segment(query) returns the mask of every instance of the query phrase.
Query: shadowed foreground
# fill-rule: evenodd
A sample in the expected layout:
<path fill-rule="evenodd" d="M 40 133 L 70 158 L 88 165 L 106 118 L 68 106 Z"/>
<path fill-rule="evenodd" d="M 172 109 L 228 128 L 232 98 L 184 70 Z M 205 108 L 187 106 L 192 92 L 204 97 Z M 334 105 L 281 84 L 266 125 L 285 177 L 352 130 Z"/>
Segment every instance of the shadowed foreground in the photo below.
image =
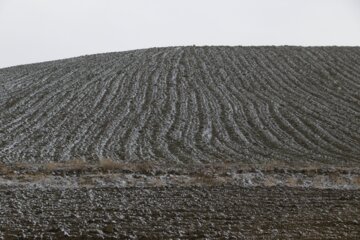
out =
<path fill-rule="evenodd" d="M 56 188 L 26 188 L 1 187 L 0 192 L 0 238 L 13 239 L 20 237 L 38 237 L 61 239 L 66 237 L 70 239 L 133 238 L 137 239 L 172 238 L 192 239 L 201 238 L 225 238 L 264 237 L 306 239 L 322 239 L 326 238 L 357 239 L 360 235 L 360 191 L 330 189 L 330 190 L 287 188 L 243 188 L 228 186 L 220 187 L 152 188 L 113 188 L 109 187 L 97 188 L 64 189 Z"/>

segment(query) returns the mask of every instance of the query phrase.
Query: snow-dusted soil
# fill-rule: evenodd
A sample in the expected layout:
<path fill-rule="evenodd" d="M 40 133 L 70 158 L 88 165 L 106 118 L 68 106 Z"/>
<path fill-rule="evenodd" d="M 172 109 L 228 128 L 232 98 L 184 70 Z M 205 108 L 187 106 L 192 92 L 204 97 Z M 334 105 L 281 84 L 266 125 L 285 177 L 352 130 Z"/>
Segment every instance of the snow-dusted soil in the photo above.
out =
<path fill-rule="evenodd" d="M 360 239 L 360 47 L 171 47 L 102 54 L 0 69 L 0 239 L 249 239 L 253 238 L 296 239 Z"/>
<path fill-rule="evenodd" d="M 33 163 L 65 161 L 80 157 L 92 162 L 102 158 L 129 162 L 148 161 L 167 166 L 187 166 L 194 164 L 230 162 L 257 163 L 275 160 L 291 165 L 303 162 L 337 165 L 358 165 L 360 153 L 360 48 L 349 47 L 172 47 L 93 55 L 64 60 L 0 69 L 0 163 L 24 162 Z"/>
<path fill-rule="evenodd" d="M 43 188 L 61 188 L 78 189 L 84 187 L 113 187 L 120 188 L 137 187 L 141 188 L 146 187 L 178 187 L 201 186 L 221 186 L 228 185 L 242 187 L 280 187 L 303 188 L 330 189 L 337 189 L 360 190 L 360 176 L 359 172 L 355 173 L 334 171 L 321 173 L 301 171 L 293 172 L 264 172 L 257 170 L 246 172 L 233 172 L 206 174 L 203 173 L 199 174 L 195 173 L 191 174 L 170 174 L 152 175 L 137 173 L 104 173 L 100 172 L 88 173 L 80 173 L 63 175 L 53 174 L 49 175 L 45 174 L 15 174 L 0 176 L 0 187 L 12 187 Z"/>

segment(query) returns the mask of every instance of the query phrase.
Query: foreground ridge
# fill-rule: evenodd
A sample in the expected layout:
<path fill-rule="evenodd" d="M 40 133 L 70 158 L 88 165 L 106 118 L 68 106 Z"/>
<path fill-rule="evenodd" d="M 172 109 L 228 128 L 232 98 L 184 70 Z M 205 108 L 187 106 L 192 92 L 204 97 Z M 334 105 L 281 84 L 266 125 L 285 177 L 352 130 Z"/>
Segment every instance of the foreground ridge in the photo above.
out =
<path fill-rule="evenodd" d="M 13 163 L 17 162 L 38 163 L 64 161 L 81 158 L 91 161 L 107 158 L 117 161 L 134 162 L 146 161 L 161 165 L 174 165 L 185 166 L 195 164 L 222 163 L 256 163 L 277 160 L 291 165 L 305 162 L 338 165 L 358 165 L 360 153 L 360 47 L 172 47 L 93 55 L 57 61 L 0 69 L 0 163 Z"/>

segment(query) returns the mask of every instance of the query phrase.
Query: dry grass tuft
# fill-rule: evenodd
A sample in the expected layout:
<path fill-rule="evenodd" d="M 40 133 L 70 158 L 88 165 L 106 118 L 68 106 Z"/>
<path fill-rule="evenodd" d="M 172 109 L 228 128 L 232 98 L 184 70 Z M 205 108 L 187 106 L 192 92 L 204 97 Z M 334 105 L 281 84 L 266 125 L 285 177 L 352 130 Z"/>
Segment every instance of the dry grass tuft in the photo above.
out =
<path fill-rule="evenodd" d="M 276 179 L 272 176 L 266 176 L 264 180 L 264 186 L 269 187 L 276 186 L 277 184 L 277 183 Z"/>
<path fill-rule="evenodd" d="M 107 171 L 120 170 L 124 170 L 125 168 L 125 164 L 118 162 L 115 161 L 111 159 L 101 159 L 99 162 L 99 168 L 101 168 L 103 170 Z"/>
<path fill-rule="evenodd" d="M 291 187 L 298 187 L 299 185 L 299 181 L 296 177 L 292 176 L 288 178 L 287 177 L 285 184 L 286 182 L 286 186 Z"/>
<path fill-rule="evenodd" d="M 143 174 L 152 174 L 154 172 L 155 168 L 153 164 L 149 162 L 140 162 L 142 163 L 138 163 L 130 165 L 131 169 L 135 172 Z"/>
<path fill-rule="evenodd" d="M 81 170 L 85 170 L 88 166 L 88 165 L 84 159 L 74 159 L 64 164 L 66 169 L 79 171 Z"/>
<path fill-rule="evenodd" d="M 47 163 L 42 167 L 43 171 L 48 173 L 51 172 L 62 170 L 67 171 L 82 171 L 86 169 L 89 165 L 87 164 L 85 160 L 81 159 L 76 159 L 66 162 L 51 162 Z"/>
<path fill-rule="evenodd" d="M 202 185 L 213 186 L 221 184 L 225 181 L 224 180 L 223 178 L 216 175 L 211 171 L 208 170 L 210 169 L 202 169 L 194 174 L 191 183 L 193 184 Z"/>
<path fill-rule="evenodd" d="M 359 175 L 357 176 L 352 177 L 351 182 L 353 185 L 358 186 L 360 187 L 360 176 Z"/>
<path fill-rule="evenodd" d="M 9 168 L 3 164 L 0 163 L 0 174 L 3 175 L 9 174 L 10 172 Z"/>
<path fill-rule="evenodd" d="M 149 181 L 150 186 L 157 187 L 162 187 L 166 185 L 165 181 L 164 183 L 160 178 L 151 178 Z"/>
<path fill-rule="evenodd" d="M 52 162 L 48 162 L 50 163 L 46 163 L 43 167 L 43 170 L 46 172 L 52 172 L 59 169 L 61 166 L 61 164 L 60 163 Z"/>
<path fill-rule="evenodd" d="M 16 163 L 15 166 L 16 169 L 19 170 L 27 170 L 31 168 L 31 165 L 27 163 Z"/>
<path fill-rule="evenodd" d="M 222 184 L 225 181 L 222 181 L 222 178 L 219 178 L 215 176 L 208 176 L 204 175 L 202 176 L 198 176 L 193 178 L 191 183 L 194 184 L 196 184 L 202 186 L 202 185 L 209 186 L 214 186 Z"/>

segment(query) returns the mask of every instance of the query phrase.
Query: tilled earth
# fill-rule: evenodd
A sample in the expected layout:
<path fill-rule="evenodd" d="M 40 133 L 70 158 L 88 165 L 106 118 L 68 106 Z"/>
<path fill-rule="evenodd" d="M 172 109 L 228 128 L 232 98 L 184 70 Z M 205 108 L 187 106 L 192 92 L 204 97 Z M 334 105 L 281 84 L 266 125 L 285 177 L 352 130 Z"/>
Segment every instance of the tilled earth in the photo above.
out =
<path fill-rule="evenodd" d="M 360 47 L 170 47 L 101 54 L 36 64 L 0 69 L 0 164 L 63 162 L 79 158 L 94 162 L 106 158 L 116 161 L 136 163 L 144 161 L 167 167 L 217 163 L 262 163 L 274 160 L 293 166 L 306 162 L 316 164 L 348 165 L 359 166 L 360 144 Z"/>
<path fill-rule="evenodd" d="M 360 47 L 170 47 L 101 54 L 49 62 L 0 69 L 0 239 L 102 239 L 182 239 L 282 238 L 287 239 L 360 239 L 360 178 L 358 173 L 360 148 Z M 254 167 L 250 172 L 227 171 L 236 164 Z M 207 169 L 207 165 L 215 165 L 204 172 L 198 172 L 193 166 Z M 74 171 L 85 176 L 66 176 L 67 171 Z M 86 172 L 89 164 L 101 172 Z M 215 166 L 224 165 L 219 173 Z M 323 165 L 331 170 L 322 170 Z"/>
<path fill-rule="evenodd" d="M 37 237 L 47 239 L 113 239 L 117 238 L 134 239 L 187 239 L 220 238 L 224 239 L 247 238 L 339 239 L 360 239 L 360 191 L 356 190 L 317 189 L 270 187 L 259 187 L 243 188 L 234 186 L 206 187 L 118 188 L 114 187 L 44 188 L 34 188 L 11 187 L 1 186 L 0 191 L 0 239 L 24 239 Z"/>

